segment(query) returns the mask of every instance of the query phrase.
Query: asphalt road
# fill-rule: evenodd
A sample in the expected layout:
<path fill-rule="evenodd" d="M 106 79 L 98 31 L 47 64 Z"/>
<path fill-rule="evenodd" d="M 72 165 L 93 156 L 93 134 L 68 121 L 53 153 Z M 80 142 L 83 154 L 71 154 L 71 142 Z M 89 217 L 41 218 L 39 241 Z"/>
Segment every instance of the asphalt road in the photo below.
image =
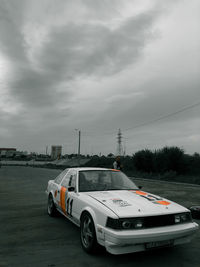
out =
<path fill-rule="evenodd" d="M 93 267 L 132 266 L 175 267 L 200 267 L 200 230 L 190 244 L 183 245 L 172 248 L 115 256 L 108 253 L 102 248 L 96 255 L 88 255 L 82 250 L 79 239 L 79 229 L 62 216 L 55 218 L 49 217 L 46 212 L 46 198 L 45 191 L 48 180 L 53 178 L 61 171 L 44 169 L 40 168 L 3 166 L 0 170 L 0 267 L 9 266 L 26 266 L 47 266 L 51 267 L 58 266 Z M 145 181 L 143 180 L 137 180 L 137 184 L 143 186 L 143 190 L 162 195 L 183 205 L 188 206 L 200 204 L 200 186 L 195 186 Z"/>

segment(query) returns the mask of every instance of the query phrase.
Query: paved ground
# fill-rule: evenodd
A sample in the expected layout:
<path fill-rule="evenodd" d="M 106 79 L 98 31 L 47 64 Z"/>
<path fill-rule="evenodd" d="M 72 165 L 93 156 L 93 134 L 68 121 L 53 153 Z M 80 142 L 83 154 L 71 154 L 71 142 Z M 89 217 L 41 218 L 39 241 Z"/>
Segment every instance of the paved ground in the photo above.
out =
<path fill-rule="evenodd" d="M 200 230 L 197 234 L 192 243 L 173 248 L 133 254 L 114 256 L 107 253 L 104 249 L 100 250 L 98 254 L 93 256 L 87 254 L 82 250 L 79 239 L 79 229 L 63 217 L 51 218 L 46 214 L 46 197 L 44 193 L 48 180 L 55 177 L 60 171 L 37 168 L 25 167 L 9 167 L 3 166 L 0 170 L 0 267 L 9 266 L 18 266 L 23 267 L 36 266 L 47 266 L 52 267 L 57 266 L 78 267 L 87 266 L 94 267 L 131 266 L 174 267 L 200 267 Z M 142 185 L 144 190 L 154 193 L 159 194 L 186 206 L 200 204 L 200 186 L 194 186 L 155 182 L 149 182 L 142 180 L 137 180 L 137 185 Z"/>

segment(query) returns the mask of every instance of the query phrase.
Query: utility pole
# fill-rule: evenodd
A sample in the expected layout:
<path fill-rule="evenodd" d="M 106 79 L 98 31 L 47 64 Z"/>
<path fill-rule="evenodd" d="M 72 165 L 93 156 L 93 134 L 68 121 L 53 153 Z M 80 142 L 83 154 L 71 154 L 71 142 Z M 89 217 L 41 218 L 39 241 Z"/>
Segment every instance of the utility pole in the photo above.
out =
<path fill-rule="evenodd" d="M 79 129 L 79 136 L 78 149 L 78 157 L 80 157 L 80 149 L 81 135 L 81 131 Z"/>
<path fill-rule="evenodd" d="M 49 146 L 46 146 L 46 159 L 45 160 L 47 161 L 48 147 Z"/>
<path fill-rule="evenodd" d="M 78 130 L 78 166 L 80 166 L 80 152 L 81 138 L 81 131 L 79 129 L 75 129 L 77 132 Z"/>

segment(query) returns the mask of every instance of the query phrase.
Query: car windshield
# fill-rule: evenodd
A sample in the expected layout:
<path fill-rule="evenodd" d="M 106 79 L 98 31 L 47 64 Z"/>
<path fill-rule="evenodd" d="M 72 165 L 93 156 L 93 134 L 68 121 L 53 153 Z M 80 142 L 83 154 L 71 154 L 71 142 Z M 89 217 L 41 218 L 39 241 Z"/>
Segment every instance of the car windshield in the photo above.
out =
<path fill-rule="evenodd" d="M 86 171 L 79 171 L 79 192 L 96 191 L 118 190 L 134 190 L 138 189 L 138 188 L 134 182 L 130 179 L 123 173 L 119 171 L 109 170 L 88 170 Z"/>

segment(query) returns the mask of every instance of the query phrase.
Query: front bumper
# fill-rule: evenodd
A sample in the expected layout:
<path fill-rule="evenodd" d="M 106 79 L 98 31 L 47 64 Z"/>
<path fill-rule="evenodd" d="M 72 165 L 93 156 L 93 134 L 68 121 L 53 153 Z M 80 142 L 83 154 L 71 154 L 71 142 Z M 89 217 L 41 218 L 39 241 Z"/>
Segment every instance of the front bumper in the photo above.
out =
<path fill-rule="evenodd" d="M 105 243 L 106 250 L 112 254 L 121 254 L 142 251 L 146 250 L 146 244 L 153 242 L 160 242 L 161 247 L 164 241 L 169 241 L 174 245 L 182 244 L 190 242 L 199 227 L 197 223 L 192 222 L 188 223 L 170 226 L 161 227 L 139 230 L 132 230 L 118 231 L 107 228 L 104 229 Z"/>

